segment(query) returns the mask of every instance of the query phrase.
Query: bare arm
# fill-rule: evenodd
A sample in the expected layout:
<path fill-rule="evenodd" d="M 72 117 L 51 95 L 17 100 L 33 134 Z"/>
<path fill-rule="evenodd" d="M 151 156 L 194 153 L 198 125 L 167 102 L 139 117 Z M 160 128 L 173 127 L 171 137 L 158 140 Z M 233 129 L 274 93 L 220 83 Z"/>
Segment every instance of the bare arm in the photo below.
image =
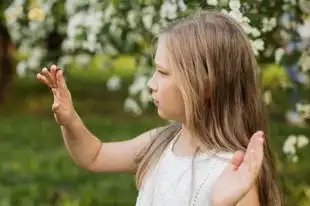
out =
<path fill-rule="evenodd" d="M 62 132 L 66 146 L 69 152 L 72 157 L 81 167 L 94 172 L 135 172 L 138 166 L 135 162 L 135 159 L 142 149 L 147 146 L 150 142 L 150 137 L 155 131 L 155 129 L 150 130 L 132 139 L 123 141 L 115 142 L 102 142 L 87 129 L 80 118 L 77 118 L 71 126 L 67 127 L 61 127 Z"/>
<path fill-rule="evenodd" d="M 128 171 L 132 172 L 136 171 L 137 167 L 135 163 L 135 159 L 142 149 L 149 144 L 151 132 L 156 130 L 148 131 L 130 140 L 124 141 L 104 143 L 97 137 L 88 130 L 79 116 L 76 112 L 73 105 L 70 92 L 64 79 L 62 70 L 58 70 L 54 64 L 49 71 L 45 68 L 42 69 L 42 72 L 37 74 L 37 79 L 39 80 L 49 87 L 53 91 L 54 101 L 52 107 L 56 121 L 61 125 L 61 129 L 65 144 L 70 154 L 77 164 L 88 170 L 96 172 L 102 171 L 117 172 Z"/>

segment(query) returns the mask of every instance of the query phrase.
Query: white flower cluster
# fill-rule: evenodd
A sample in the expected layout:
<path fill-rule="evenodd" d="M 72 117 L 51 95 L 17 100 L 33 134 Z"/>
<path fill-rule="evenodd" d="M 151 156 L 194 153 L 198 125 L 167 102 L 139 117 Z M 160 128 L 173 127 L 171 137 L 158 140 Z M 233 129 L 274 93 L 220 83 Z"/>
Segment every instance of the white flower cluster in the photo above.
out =
<path fill-rule="evenodd" d="M 213 6 L 217 6 L 218 5 L 218 1 L 216 0 L 207 0 L 207 4 Z"/>
<path fill-rule="evenodd" d="M 160 17 L 163 19 L 167 18 L 168 19 L 172 20 L 178 17 L 177 13 L 178 9 L 180 9 L 180 11 L 184 11 L 188 8 L 187 7 L 183 0 L 165 0 L 160 9 Z"/>
<path fill-rule="evenodd" d="M 305 119 L 310 119 L 310 104 L 305 104 L 297 103 L 296 105 L 296 109 L 299 114 L 300 112 L 301 117 Z"/>
<path fill-rule="evenodd" d="M 290 135 L 285 141 L 283 144 L 282 151 L 283 149 L 284 154 L 288 155 L 292 160 L 294 162 L 298 161 L 297 151 L 298 147 L 299 149 L 304 147 L 308 145 L 309 144 L 309 140 L 306 136 L 302 135 Z"/>
<path fill-rule="evenodd" d="M 151 6 L 151 5 L 142 9 L 141 14 L 142 20 L 144 27 L 154 35 L 158 34 L 160 27 L 159 23 L 155 23 L 154 20 L 155 15 L 156 17 L 156 12 L 154 6 Z"/>
<path fill-rule="evenodd" d="M 115 91 L 120 89 L 121 85 L 121 78 L 118 76 L 113 75 L 107 82 L 107 88 L 111 91 Z"/>
<path fill-rule="evenodd" d="M 25 1 L 23 0 L 16 0 L 11 3 L 9 7 L 5 11 L 5 15 L 8 28 L 12 37 L 13 41 L 20 45 L 18 50 L 24 55 L 28 58 L 18 63 L 17 68 L 17 74 L 21 76 L 27 75 L 27 69 L 38 69 L 42 60 L 47 53 L 47 52 L 44 46 L 39 44 L 39 42 L 44 43 L 46 36 L 54 27 L 54 18 L 51 12 L 51 8 L 56 1 L 57 0 L 49 0 L 45 1 L 40 4 L 38 3 L 31 5 L 29 11 L 24 7 Z M 23 26 L 19 20 L 25 18 L 29 18 L 28 27 Z"/>
<path fill-rule="evenodd" d="M 241 4 L 239 0 L 230 0 L 228 4 L 229 6 L 230 11 L 223 9 L 222 8 L 222 12 L 229 14 L 232 17 L 237 21 L 238 21 L 244 30 L 251 38 L 250 40 L 254 54 L 258 55 L 260 51 L 264 50 L 264 42 L 261 38 L 257 38 L 261 36 L 261 32 L 256 28 L 251 26 L 250 23 L 250 19 L 243 14 L 240 10 L 241 8 Z M 276 25 L 275 17 L 270 19 L 264 18 L 263 21 L 263 27 L 262 32 L 266 32 L 272 30 Z"/>
<path fill-rule="evenodd" d="M 104 25 L 104 16 L 108 16 L 110 7 L 108 7 L 104 12 L 101 8 L 102 6 L 99 2 L 95 1 L 88 2 L 84 1 L 66 1 L 66 8 L 68 17 L 67 36 L 63 44 L 63 49 L 66 51 L 73 51 L 77 49 L 85 49 L 92 52 L 99 51 L 101 50 L 101 46 L 98 40 L 98 35 L 103 27 Z M 84 6 L 85 5 L 89 6 L 88 10 L 78 10 L 80 6 Z M 83 40 L 77 40 L 81 38 Z M 108 13 L 103 13 L 106 11 Z"/>

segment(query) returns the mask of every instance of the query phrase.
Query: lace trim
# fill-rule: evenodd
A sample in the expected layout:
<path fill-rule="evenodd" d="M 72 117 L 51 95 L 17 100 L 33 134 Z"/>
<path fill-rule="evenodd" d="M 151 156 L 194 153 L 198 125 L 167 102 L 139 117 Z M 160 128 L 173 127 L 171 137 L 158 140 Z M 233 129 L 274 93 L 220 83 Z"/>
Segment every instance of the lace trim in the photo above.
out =
<path fill-rule="evenodd" d="M 214 170 L 215 166 L 217 166 L 217 164 L 215 163 L 213 163 L 210 170 L 209 171 L 203 181 L 200 185 L 197 191 L 191 204 L 193 206 L 195 206 L 197 202 L 197 200 L 203 187 L 206 183 L 211 174 Z"/>
<path fill-rule="evenodd" d="M 182 156 L 176 154 L 173 150 L 174 146 L 176 142 L 179 138 L 181 134 L 181 129 L 173 139 L 169 145 L 169 146 L 168 150 L 171 155 L 175 158 L 179 160 L 192 160 L 195 156 L 195 160 L 199 160 L 198 161 L 206 159 L 215 155 L 217 150 L 213 149 L 207 152 L 201 153 L 199 153 L 194 156 Z"/>

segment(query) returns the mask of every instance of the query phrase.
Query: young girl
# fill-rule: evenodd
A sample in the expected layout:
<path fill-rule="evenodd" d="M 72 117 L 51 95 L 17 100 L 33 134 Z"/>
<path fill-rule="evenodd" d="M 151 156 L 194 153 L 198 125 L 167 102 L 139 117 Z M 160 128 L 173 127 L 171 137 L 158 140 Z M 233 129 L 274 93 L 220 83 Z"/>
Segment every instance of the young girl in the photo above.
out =
<path fill-rule="evenodd" d="M 281 205 L 280 195 L 275 178 L 275 171 L 268 139 L 268 135 L 259 82 L 259 69 L 247 36 L 239 25 L 227 15 L 214 11 L 194 13 L 169 25 L 158 37 L 158 44 L 155 58 L 156 70 L 148 85 L 152 92 L 152 96 L 160 117 L 178 122 L 163 127 L 150 130 L 130 140 L 117 142 L 102 142 L 87 129 L 75 110 L 72 102 L 70 93 L 63 78 L 63 72 L 54 65 L 50 69 L 44 68 L 36 77 L 50 87 L 54 95 L 53 111 L 57 122 L 61 125 L 61 129 L 67 149 L 77 163 L 82 167 L 95 172 L 135 172 L 139 191 L 136 205 L 143 206 L 184 206 L 233 206 L 276 206 Z"/>

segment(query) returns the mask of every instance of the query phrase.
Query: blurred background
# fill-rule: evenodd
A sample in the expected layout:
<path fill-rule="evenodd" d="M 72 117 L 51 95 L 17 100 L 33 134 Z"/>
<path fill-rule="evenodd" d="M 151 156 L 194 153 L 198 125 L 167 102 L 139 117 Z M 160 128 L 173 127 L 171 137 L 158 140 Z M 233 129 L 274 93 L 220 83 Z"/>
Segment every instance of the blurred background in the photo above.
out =
<path fill-rule="evenodd" d="M 78 0 L 1 0 L 0 7 L 0 154 L 0 206 L 46 206 L 135 205 L 137 193 L 134 176 L 126 174 L 93 174 L 79 168 L 70 157 L 65 148 L 59 127 L 55 121 L 51 110 L 52 96 L 48 88 L 36 80 L 36 72 L 54 63 L 64 69 L 68 86 L 72 94 L 76 109 L 90 130 L 104 141 L 113 141 L 129 139 L 148 129 L 169 123 L 160 119 L 149 99 L 149 92 L 146 88 L 146 83 L 153 69 L 154 41 L 160 29 L 172 20 L 187 14 L 196 9 L 217 9 L 227 13 L 239 21 L 251 40 L 253 48 L 261 67 L 264 97 L 269 116 L 270 135 L 277 162 L 277 172 L 285 198 L 285 206 L 310 206 L 310 167 L 309 124 L 310 108 L 309 101 L 310 37 L 310 0 L 194 0 L 190 1 L 176 0 L 126 0 L 103 1 L 95 0 L 88 1 Z"/>

